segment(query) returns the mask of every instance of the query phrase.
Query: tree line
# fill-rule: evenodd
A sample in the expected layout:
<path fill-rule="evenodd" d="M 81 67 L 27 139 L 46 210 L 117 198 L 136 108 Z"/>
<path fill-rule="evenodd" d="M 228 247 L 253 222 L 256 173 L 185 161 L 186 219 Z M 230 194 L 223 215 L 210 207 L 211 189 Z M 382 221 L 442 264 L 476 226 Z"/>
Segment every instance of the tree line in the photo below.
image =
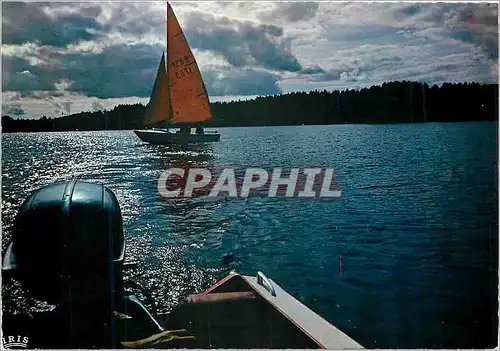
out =
<path fill-rule="evenodd" d="M 211 103 L 213 119 L 203 124 L 209 127 L 294 125 L 351 124 L 361 123 L 368 124 L 398 123 L 447 122 L 480 121 L 493 121 L 498 119 L 498 84 L 460 83 L 446 83 L 441 86 L 405 81 L 397 81 L 359 90 L 296 92 L 274 96 L 258 97 L 253 100 Z M 13 118 L 9 116 L 2 116 L 2 132 L 32 132 L 51 131 L 126 130 L 143 128 L 143 115 L 146 107 L 140 103 L 131 105 L 119 105 L 111 110 L 78 113 L 66 116 L 53 118 L 42 117 L 38 119 Z"/>

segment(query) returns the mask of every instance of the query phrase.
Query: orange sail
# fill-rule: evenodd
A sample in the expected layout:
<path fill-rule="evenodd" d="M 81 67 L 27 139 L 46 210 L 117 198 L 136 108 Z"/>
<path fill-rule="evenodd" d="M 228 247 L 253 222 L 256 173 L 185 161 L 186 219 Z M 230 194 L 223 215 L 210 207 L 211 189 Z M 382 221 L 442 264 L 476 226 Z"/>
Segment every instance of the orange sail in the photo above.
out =
<path fill-rule="evenodd" d="M 199 68 L 193 55 L 188 43 L 170 4 L 167 4 L 167 70 L 169 85 L 170 100 L 172 111 L 169 123 L 193 123 L 208 120 L 212 118 L 207 94 Z"/>
<path fill-rule="evenodd" d="M 148 126 L 160 123 L 169 119 L 171 115 L 170 101 L 168 79 L 165 64 L 165 57 L 163 53 L 158 70 L 152 93 L 150 100 L 146 108 L 144 119 L 145 126 Z"/>

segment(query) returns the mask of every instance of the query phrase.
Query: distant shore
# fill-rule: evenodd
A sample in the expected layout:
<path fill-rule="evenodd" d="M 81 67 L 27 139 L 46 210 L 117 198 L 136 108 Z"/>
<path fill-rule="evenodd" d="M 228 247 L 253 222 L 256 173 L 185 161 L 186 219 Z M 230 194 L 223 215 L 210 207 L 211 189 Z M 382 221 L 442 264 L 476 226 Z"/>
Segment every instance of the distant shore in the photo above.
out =
<path fill-rule="evenodd" d="M 257 98 L 252 100 L 211 103 L 213 119 L 203 124 L 207 128 L 265 126 L 351 124 L 385 124 L 439 122 L 491 121 L 498 120 L 498 84 L 460 83 L 446 83 L 439 87 L 435 85 L 431 87 L 421 83 L 404 81 L 387 83 L 359 90 L 302 92 Z M 2 133 L 19 132 L 81 131 L 102 130 L 127 130 L 143 128 L 143 117 L 145 106 L 141 104 L 115 106 L 113 110 L 85 112 L 54 118 L 42 117 L 38 119 L 13 118 L 9 116 L 2 116 Z"/>

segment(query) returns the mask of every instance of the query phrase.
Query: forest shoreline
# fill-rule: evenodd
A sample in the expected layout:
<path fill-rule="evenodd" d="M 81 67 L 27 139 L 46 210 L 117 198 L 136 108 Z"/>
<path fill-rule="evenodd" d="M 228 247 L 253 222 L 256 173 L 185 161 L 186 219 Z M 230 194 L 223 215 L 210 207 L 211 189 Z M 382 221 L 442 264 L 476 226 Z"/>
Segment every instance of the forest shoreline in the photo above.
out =
<path fill-rule="evenodd" d="M 498 121 L 498 84 L 460 83 L 445 83 L 441 86 L 431 86 L 416 82 L 403 81 L 387 83 L 359 90 L 296 92 L 273 96 L 260 97 L 250 100 L 211 103 L 213 119 L 202 124 L 207 128 L 265 126 L 322 125 L 379 124 L 395 124 L 439 122 Z M 125 130 L 142 129 L 145 106 L 141 104 L 119 105 L 112 110 L 83 112 L 61 117 L 51 118 L 44 116 L 38 119 L 27 119 L 2 116 L 2 133 L 31 132 L 113 130 Z"/>

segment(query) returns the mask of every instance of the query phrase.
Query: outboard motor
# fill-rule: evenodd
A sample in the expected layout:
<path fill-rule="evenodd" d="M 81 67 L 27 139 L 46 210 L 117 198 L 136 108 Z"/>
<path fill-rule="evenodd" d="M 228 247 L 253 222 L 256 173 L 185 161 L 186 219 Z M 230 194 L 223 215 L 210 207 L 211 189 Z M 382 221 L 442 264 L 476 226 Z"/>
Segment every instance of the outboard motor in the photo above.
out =
<path fill-rule="evenodd" d="M 13 239 L 9 253 L 9 260 L 12 266 L 18 270 L 18 277 L 35 298 L 54 304 L 70 304 L 88 301 L 105 301 L 112 303 L 117 295 L 123 295 L 122 273 L 125 247 L 124 242 L 121 211 L 117 200 L 113 193 L 102 185 L 73 181 L 50 184 L 35 191 L 25 200 L 18 212 L 13 225 Z"/>
<path fill-rule="evenodd" d="M 9 246 L 4 260 L 3 269 L 15 271 L 17 278 L 33 297 L 57 306 L 55 310 L 46 315 L 39 317 L 35 327 L 30 328 L 30 344 L 45 348 L 116 348 L 128 330 L 117 330 L 121 327 L 127 329 L 127 325 L 121 325 L 115 316 L 117 311 L 128 312 L 123 281 L 123 268 L 125 248 L 121 213 L 119 204 L 114 194 L 107 188 L 102 185 L 78 181 L 66 181 L 45 186 L 32 193 L 24 202 L 18 212 L 13 225 L 12 242 Z M 157 331 L 162 329 L 156 323 Z"/>

